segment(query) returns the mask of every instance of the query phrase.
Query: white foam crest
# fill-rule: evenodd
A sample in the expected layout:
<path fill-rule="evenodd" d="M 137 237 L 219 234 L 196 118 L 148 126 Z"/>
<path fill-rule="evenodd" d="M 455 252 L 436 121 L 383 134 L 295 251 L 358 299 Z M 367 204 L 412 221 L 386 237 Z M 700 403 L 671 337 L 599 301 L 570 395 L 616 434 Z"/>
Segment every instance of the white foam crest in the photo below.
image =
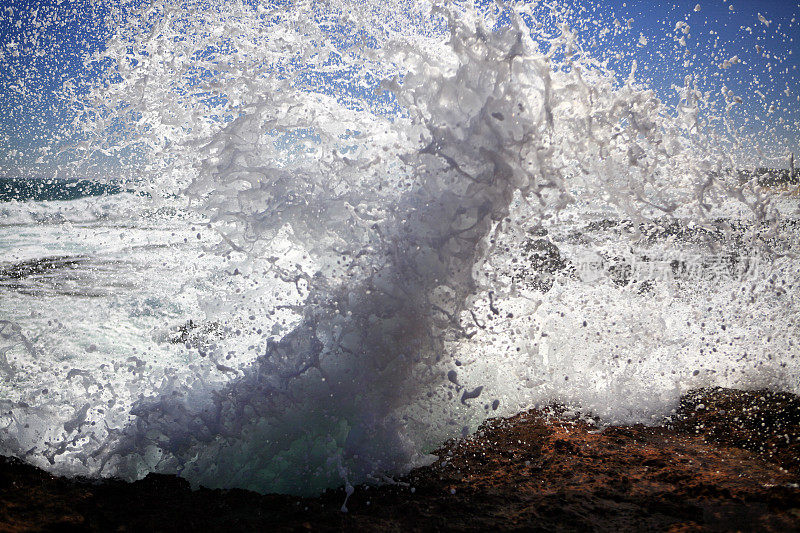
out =
<path fill-rule="evenodd" d="M 151 205 L 145 206 L 131 193 L 122 193 L 118 195 L 89 198 L 68 201 L 57 200 L 45 201 L 24 201 L 14 200 L 0 203 L 0 226 L 8 226 L 32 224 L 92 223 L 100 221 L 129 220 L 145 209 L 151 209 Z"/>
<path fill-rule="evenodd" d="M 309 10 L 198 3 L 196 13 L 182 9 L 184 3 L 158 2 L 142 9 L 133 25 L 122 27 L 102 57 L 110 63 L 107 86 L 97 89 L 88 118 L 103 140 L 111 122 L 119 149 L 137 149 L 146 188 L 155 195 L 181 191 L 239 255 L 236 271 L 271 285 L 228 293 L 222 301 L 206 302 L 221 314 L 234 316 L 259 305 L 246 302 L 258 292 L 296 286 L 298 295 L 274 307 L 287 313 L 288 334 L 268 336 L 266 349 L 229 379 L 216 376 L 223 348 L 212 350 L 213 362 L 148 379 L 125 424 L 118 415 L 77 438 L 91 407 L 58 419 L 68 438 L 22 432 L 19 414 L 4 430 L 3 450 L 37 459 L 45 456 L 61 471 L 137 478 L 151 471 L 177 473 L 200 485 L 308 494 L 341 484 L 384 479 L 428 460 L 426 453 L 442 438 L 460 433 L 489 412 L 487 397 L 502 400 L 503 409 L 556 399 L 572 401 L 613 421 L 649 420 L 667 411 L 679 392 L 699 381 L 665 376 L 653 401 L 647 383 L 674 360 L 693 365 L 696 336 L 681 343 L 677 320 L 700 312 L 697 302 L 659 293 L 676 310 L 668 318 L 662 301 L 573 280 L 546 293 L 520 291 L 502 242 L 522 243 L 530 229 L 556 226 L 573 211 L 589 219 L 587 204 L 604 203 L 607 216 L 640 224 L 690 218 L 698 227 L 721 228 L 714 206 L 733 196 L 750 206 L 755 227 L 775 217 L 774 207 L 756 189 L 725 174 L 732 160 L 703 129 L 699 111 L 704 102 L 688 78 L 678 109 L 670 109 L 632 76 L 623 83 L 584 53 L 575 34 L 562 25 L 554 38 L 534 26 L 529 8 L 465 10 L 435 6 L 426 26 L 413 26 L 419 13 L 428 18 L 427 5 L 412 5 L 389 17 L 385 9 L 331 5 Z M 487 329 L 475 312 L 500 316 L 494 298 L 508 298 L 508 316 Z M 519 336 L 525 349 L 506 358 L 493 350 Z M 609 337 L 627 339 L 612 346 L 600 324 L 616 321 L 626 326 Z M 596 320 L 594 329 L 575 335 L 573 323 L 581 316 Z M 778 323 L 783 308 L 764 302 L 770 325 Z M 265 331 L 278 323 L 265 306 L 258 315 Z M 788 335 L 779 351 L 781 362 L 795 350 Z M 539 327 L 523 326 L 518 318 L 538 314 Z M 731 350 L 715 366 L 733 365 Z M 461 356 L 471 369 L 452 369 Z M 617 246 L 630 242 L 624 234 L 613 239 Z M 542 331 L 551 339 L 541 348 Z"/>

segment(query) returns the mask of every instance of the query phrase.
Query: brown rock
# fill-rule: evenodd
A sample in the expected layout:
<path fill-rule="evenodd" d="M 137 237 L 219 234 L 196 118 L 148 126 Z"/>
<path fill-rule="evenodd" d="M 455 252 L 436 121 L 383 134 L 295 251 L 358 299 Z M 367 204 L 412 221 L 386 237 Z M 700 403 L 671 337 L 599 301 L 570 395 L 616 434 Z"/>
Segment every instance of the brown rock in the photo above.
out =
<path fill-rule="evenodd" d="M 349 513 L 341 513 L 344 491 L 330 491 L 317 498 L 304 499 L 280 495 L 262 495 L 240 490 L 191 490 L 184 480 L 171 476 L 151 475 L 139 482 L 71 480 L 54 477 L 12 458 L 0 463 L 0 531 L 45 530 L 365 530 L 538 530 L 779 531 L 800 530 L 800 496 L 798 466 L 800 399 L 784 393 L 714 389 L 686 394 L 676 417 L 661 427 L 628 426 L 599 429 L 591 418 L 567 416 L 556 407 L 488 421 L 472 438 L 446 443 L 438 452 L 440 459 L 432 466 L 415 470 L 395 485 L 358 488 L 348 502 Z"/>

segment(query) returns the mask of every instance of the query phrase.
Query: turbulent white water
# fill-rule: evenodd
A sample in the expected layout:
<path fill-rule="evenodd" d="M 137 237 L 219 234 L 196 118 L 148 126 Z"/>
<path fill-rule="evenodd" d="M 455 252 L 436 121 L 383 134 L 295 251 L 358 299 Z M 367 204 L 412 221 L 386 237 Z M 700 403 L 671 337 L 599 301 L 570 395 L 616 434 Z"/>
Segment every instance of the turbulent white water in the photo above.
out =
<path fill-rule="evenodd" d="M 447 437 L 468 433 L 484 418 L 555 400 L 598 414 L 605 422 L 659 422 L 688 388 L 710 385 L 799 389 L 796 198 L 779 198 L 730 171 L 737 163 L 705 116 L 706 98 L 687 80 L 677 107 L 668 107 L 632 74 L 624 80 L 587 54 L 560 14 L 537 6 L 321 5 L 288 6 L 164 1 L 130 10 L 94 61 L 105 69 L 101 82 L 81 99 L 84 139 L 70 148 L 77 154 L 114 153 L 138 173 L 136 184 L 144 193 L 65 201 L 0 203 L 0 247 L 3 251 L 0 369 L 3 373 L 0 450 L 59 473 L 138 478 L 149 472 L 176 473 L 205 486 L 313 494 L 327 487 L 388 479 L 430 459 L 427 454 Z M 19 266 L 46 256 L 45 267 Z"/>

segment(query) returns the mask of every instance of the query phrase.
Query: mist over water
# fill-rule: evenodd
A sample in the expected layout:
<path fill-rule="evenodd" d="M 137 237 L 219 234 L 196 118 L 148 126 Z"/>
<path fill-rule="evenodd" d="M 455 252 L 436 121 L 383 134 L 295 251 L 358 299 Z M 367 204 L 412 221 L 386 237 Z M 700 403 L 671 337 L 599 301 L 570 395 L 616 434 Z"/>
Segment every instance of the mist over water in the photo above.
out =
<path fill-rule="evenodd" d="M 0 369 L 3 373 L 0 449 L 57 473 L 137 479 L 151 472 L 175 473 L 201 485 L 309 495 L 334 486 L 386 481 L 432 459 L 429 452 L 448 437 L 466 435 L 486 418 L 557 400 L 600 416 L 603 423 L 660 422 L 689 388 L 712 385 L 798 390 L 797 198 L 777 194 L 739 176 L 733 138 L 720 135 L 709 99 L 688 76 L 676 106 L 667 105 L 633 73 L 621 75 L 587 52 L 570 10 L 535 5 L 341 4 L 276 5 L 166 1 L 121 7 L 104 49 L 91 59 L 103 69 L 99 81 L 79 96 L 81 137 L 65 149 L 77 164 L 99 152 L 118 155 L 139 194 L 1 204 L 2 249 L 15 251 L 0 269 Z M 5 229 L 13 225 L 27 228 L 20 237 Z"/>

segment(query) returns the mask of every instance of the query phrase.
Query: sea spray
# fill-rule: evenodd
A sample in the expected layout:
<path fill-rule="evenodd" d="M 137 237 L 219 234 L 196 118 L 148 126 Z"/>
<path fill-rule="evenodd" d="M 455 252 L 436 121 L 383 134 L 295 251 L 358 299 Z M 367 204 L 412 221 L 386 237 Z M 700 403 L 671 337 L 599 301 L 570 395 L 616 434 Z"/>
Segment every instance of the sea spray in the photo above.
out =
<path fill-rule="evenodd" d="M 209 248 L 222 264 L 198 296 L 209 323 L 206 341 L 187 343 L 196 360 L 157 372 L 136 356 L 124 366 L 66 374 L 91 399 L 68 410 L 40 398 L 37 406 L 17 402 L 6 409 L 2 449 L 61 472 L 138 478 L 149 472 L 177 473 L 197 484 L 312 495 L 327 487 L 383 480 L 428 460 L 427 453 L 444 438 L 460 434 L 489 412 L 507 412 L 538 401 L 567 400 L 615 421 L 648 420 L 666 413 L 683 387 L 720 380 L 686 364 L 695 359 L 719 373 L 736 367 L 737 335 L 715 331 L 735 348 L 707 358 L 704 325 L 684 343 L 676 320 L 705 315 L 698 289 L 682 300 L 680 281 L 637 292 L 640 279 L 619 284 L 613 274 L 590 280 L 560 262 L 549 285 L 524 286 L 530 270 L 515 276 L 514 257 L 536 231 L 578 263 L 582 236 L 559 235 L 559 228 L 575 228 L 575 221 L 624 219 L 630 231 L 595 235 L 594 252 L 618 251 L 677 221 L 689 221 L 710 235 L 731 235 L 716 207 L 736 197 L 748 206 L 752 239 L 762 223 L 775 220 L 775 207 L 757 189 L 728 175 L 733 160 L 703 128 L 703 97 L 688 78 L 674 110 L 631 76 L 622 80 L 584 52 L 576 35 L 563 23 L 553 35 L 539 26 L 532 7 L 466 9 L 410 5 L 392 14 L 374 6 L 327 5 L 310 10 L 198 3 L 190 13 L 182 3 L 160 2 L 142 6 L 95 60 L 107 64 L 105 84 L 88 95 L 84 121 L 93 137 L 135 157 L 142 187 L 156 204 L 187 197 L 204 227 L 220 236 Z M 763 298 L 741 313 L 758 311 L 775 338 L 775 366 L 753 372 L 774 386 L 793 387 L 785 380 L 795 366 L 792 328 L 779 325 L 785 307 Z M 777 259 L 772 280 L 791 280 L 797 269 L 790 260 Z M 659 379 L 676 358 L 681 362 L 680 375 Z M 721 286 L 738 291 L 742 279 L 727 277 Z M 90 139 L 75 149 L 91 153 L 99 147 Z M 238 341 L 247 336 L 260 338 L 266 346 Z M 732 306 L 716 301 L 731 319 Z M 118 383 L 123 367 L 133 376 Z M 118 402 L 131 408 L 110 414 Z M 697 250 L 715 241 L 701 237 Z M 657 382 L 657 398 L 647 392 Z"/>
<path fill-rule="evenodd" d="M 512 155 L 526 137 L 540 136 L 552 121 L 531 119 L 552 112 L 542 94 L 522 94 L 511 73 L 519 57 L 525 59 L 519 27 L 489 35 L 451 20 L 454 49 L 472 54 L 473 64 L 483 69 L 479 78 L 467 62 L 421 83 L 410 75 L 395 90 L 424 128 L 419 129 L 423 148 L 400 156 L 410 189 L 397 197 L 386 219 L 373 224 L 371 249 L 349 260 L 350 279 L 345 286 L 330 287 L 326 278 L 309 281 L 309 294 L 303 305 L 303 321 L 268 349 L 244 375 L 209 398 L 168 395 L 135 406 L 134 437 L 139 449 L 142 435 L 151 434 L 181 475 L 205 485 L 301 492 L 318 490 L 343 476 L 360 482 L 382 473 L 405 470 L 420 460 L 418 447 L 403 431 L 402 409 L 418 399 L 423 388 L 439 379 L 437 364 L 444 357 L 443 335 L 459 327 L 459 318 L 468 297 L 475 292 L 472 269 L 483 253 L 484 241 L 497 222 L 506 217 L 515 190 L 527 191 L 536 178 Z M 312 201 L 305 201 L 295 237 L 304 239 L 308 215 L 335 214 L 336 203 L 325 198 L 319 212 Z M 255 170 L 238 165 L 232 170 L 223 156 L 227 168 L 213 167 L 206 176 L 246 180 Z M 518 134 L 495 126 L 505 112 L 517 124 Z M 507 93 L 515 91 L 532 111 L 514 110 Z M 430 91 L 450 91 L 449 97 L 429 102 Z M 284 172 L 255 169 L 263 184 L 263 173 L 286 179 Z M 295 219 L 282 209 L 282 222 L 292 226 Z M 456 117 L 458 132 L 445 126 Z M 459 114 L 453 106 L 468 97 Z M 231 124 L 251 123 L 247 115 Z M 478 398 L 479 389 L 462 398 Z M 230 127 L 221 133 L 228 142 Z M 284 195 L 274 198 L 283 204 Z"/>

